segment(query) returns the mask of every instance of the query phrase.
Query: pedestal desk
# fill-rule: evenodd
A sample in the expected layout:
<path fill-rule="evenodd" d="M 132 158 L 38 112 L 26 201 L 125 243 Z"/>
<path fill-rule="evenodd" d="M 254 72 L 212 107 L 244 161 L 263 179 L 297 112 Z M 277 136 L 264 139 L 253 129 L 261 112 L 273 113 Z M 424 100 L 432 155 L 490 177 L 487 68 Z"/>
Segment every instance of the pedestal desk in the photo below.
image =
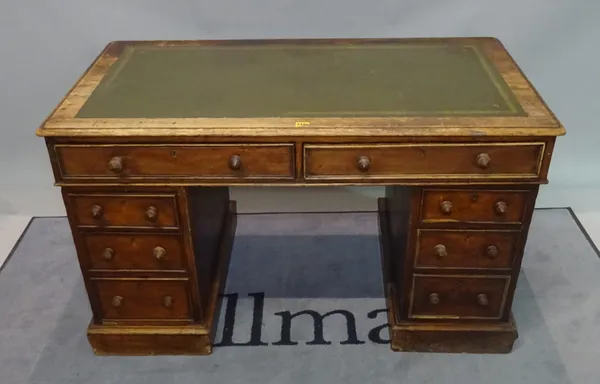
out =
<path fill-rule="evenodd" d="M 211 354 L 221 292 L 226 278 L 236 223 L 236 205 L 229 197 L 228 186 L 385 186 L 385 196 L 378 200 L 383 272 L 392 350 L 489 353 L 510 352 L 517 333 L 511 306 L 539 184 L 545 184 L 556 137 L 566 132 L 498 40 L 491 38 L 451 39 L 249 40 L 227 41 L 123 41 L 110 42 L 36 132 L 45 138 L 56 183 L 62 193 L 93 315 L 87 339 L 97 354 Z"/>

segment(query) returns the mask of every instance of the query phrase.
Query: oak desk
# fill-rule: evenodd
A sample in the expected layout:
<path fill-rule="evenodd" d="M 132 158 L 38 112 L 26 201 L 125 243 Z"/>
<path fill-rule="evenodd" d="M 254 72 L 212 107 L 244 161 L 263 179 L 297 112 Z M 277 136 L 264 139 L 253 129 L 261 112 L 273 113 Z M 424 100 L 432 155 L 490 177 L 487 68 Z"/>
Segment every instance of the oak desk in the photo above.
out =
<path fill-rule="evenodd" d="M 56 184 L 61 188 L 93 315 L 87 337 L 97 354 L 211 354 L 221 289 L 225 283 L 236 220 L 235 202 L 229 200 L 229 185 L 277 186 L 386 185 L 386 196 L 379 200 L 382 261 L 388 306 L 392 349 L 410 351 L 509 352 L 518 334 L 510 311 L 538 186 L 545 183 L 555 139 L 565 131 L 497 39 L 488 38 L 409 39 L 114 42 L 108 45 L 36 132 L 46 140 Z"/>

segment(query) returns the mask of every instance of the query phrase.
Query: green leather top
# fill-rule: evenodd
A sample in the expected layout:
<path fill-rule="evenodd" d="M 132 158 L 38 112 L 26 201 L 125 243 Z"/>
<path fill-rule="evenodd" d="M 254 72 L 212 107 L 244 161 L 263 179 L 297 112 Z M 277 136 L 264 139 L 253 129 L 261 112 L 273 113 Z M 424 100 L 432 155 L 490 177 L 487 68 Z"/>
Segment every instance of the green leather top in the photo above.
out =
<path fill-rule="evenodd" d="M 396 43 L 392 44 L 327 45 L 199 45 L 164 47 L 141 45 L 127 46 L 78 113 L 77 118 L 275 117 L 332 117 L 437 116 L 463 115 L 490 116 L 525 115 L 511 91 L 492 65 L 476 46 L 463 46 L 445 43 Z"/>

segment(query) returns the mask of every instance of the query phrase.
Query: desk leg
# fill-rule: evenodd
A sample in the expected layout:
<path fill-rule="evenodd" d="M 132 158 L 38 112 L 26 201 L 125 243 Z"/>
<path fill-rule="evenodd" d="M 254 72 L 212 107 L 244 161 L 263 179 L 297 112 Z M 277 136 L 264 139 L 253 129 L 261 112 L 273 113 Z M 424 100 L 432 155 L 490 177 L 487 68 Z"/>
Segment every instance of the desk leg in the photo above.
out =
<path fill-rule="evenodd" d="M 395 351 L 441 352 L 488 353 L 507 353 L 511 351 L 514 342 L 518 336 L 515 323 L 511 314 L 508 322 L 432 322 L 407 320 L 405 312 L 407 305 L 401 301 L 406 297 L 407 284 L 403 280 L 410 270 L 413 259 L 410 255 L 411 243 L 414 239 L 414 228 L 410 228 L 418 214 L 419 190 L 415 188 L 404 188 L 388 187 L 387 197 L 379 199 L 378 206 L 381 254 L 391 342 L 391 348 Z"/>

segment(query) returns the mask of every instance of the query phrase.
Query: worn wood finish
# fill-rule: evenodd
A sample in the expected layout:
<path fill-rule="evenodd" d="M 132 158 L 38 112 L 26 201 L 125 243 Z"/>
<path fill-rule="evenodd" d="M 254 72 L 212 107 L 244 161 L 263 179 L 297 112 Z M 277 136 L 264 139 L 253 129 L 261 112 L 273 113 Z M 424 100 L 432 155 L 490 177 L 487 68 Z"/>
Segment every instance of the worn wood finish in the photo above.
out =
<path fill-rule="evenodd" d="M 400 187 L 388 187 L 385 199 L 379 201 L 382 260 L 384 271 L 393 350 L 410 351 L 493 353 L 505 353 L 510 351 L 517 336 L 516 328 L 510 314 L 524 249 L 538 186 L 517 189 L 515 185 L 508 185 L 501 189 L 489 186 L 480 188 L 449 186 L 445 188 L 418 188 L 408 195 L 397 192 Z M 446 196 L 459 196 L 469 200 L 471 194 L 510 194 L 515 192 L 524 199 L 518 223 L 501 223 L 502 229 L 493 221 L 435 221 L 425 222 L 421 220 L 428 208 L 426 196 L 431 192 L 435 197 Z M 476 264 L 477 254 L 472 251 L 484 247 L 487 256 L 488 244 L 496 242 L 497 251 L 493 260 L 504 260 L 504 267 Z M 397 231 L 396 222 L 412 223 L 403 231 Z M 479 213 L 481 208 L 466 208 L 464 212 Z M 454 262 L 439 260 L 455 256 Z M 458 257 L 451 249 L 460 249 Z M 446 244 L 443 250 L 436 246 Z M 392 209 L 399 206 L 404 209 Z"/>
<path fill-rule="evenodd" d="M 492 323 L 485 325 L 461 324 L 449 323 L 427 324 L 407 322 L 395 323 L 391 328 L 391 347 L 393 351 L 414 352 L 465 353 L 488 354 L 508 353 L 512 351 L 514 343 L 518 337 L 516 325 L 511 317 L 511 322 L 501 323 Z"/>
<path fill-rule="evenodd" d="M 409 318 L 418 319 L 425 319 L 429 318 L 440 319 L 446 318 L 453 319 L 500 319 L 506 299 L 510 276 L 455 275 L 413 275 L 413 281 L 411 301 L 409 312 Z"/>
<path fill-rule="evenodd" d="M 242 179 L 246 180 L 275 179 L 294 179 L 293 145 L 285 144 L 275 144 L 185 145 L 148 145 L 142 146 L 122 145 L 57 145 L 55 149 L 62 178 L 67 180 L 86 179 L 111 179 L 124 180 L 168 178 L 202 179 Z"/>
<path fill-rule="evenodd" d="M 237 171 L 229 169 L 221 176 L 215 175 L 213 170 L 201 177 L 197 170 L 207 163 L 203 158 L 191 166 L 193 170 L 186 174 L 182 172 L 166 175 L 162 172 L 144 176 L 135 176 L 127 175 L 128 158 L 125 153 L 125 148 L 161 148 L 176 147 L 177 142 L 186 148 L 194 147 L 203 142 L 197 138 L 182 137 L 174 140 L 173 137 L 95 138 L 90 142 L 80 138 L 47 138 L 49 151 L 57 185 L 66 186 L 110 185 L 153 186 L 171 185 L 176 186 L 227 186 L 232 185 L 249 186 L 318 186 L 341 185 L 446 185 L 450 181 L 455 185 L 489 185 L 493 184 L 502 185 L 518 183 L 525 184 L 538 184 L 547 182 L 546 177 L 555 138 L 517 138 L 497 137 L 470 139 L 436 137 L 431 139 L 435 144 L 430 145 L 429 139 L 421 137 L 408 138 L 366 137 L 296 137 L 291 144 L 295 146 L 287 176 L 250 176 L 243 168 Z M 532 150 L 541 146 L 545 149 L 537 163 L 539 176 L 526 176 L 518 173 L 506 174 L 482 172 L 478 174 L 473 173 L 435 174 L 419 174 L 406 165 L 399 156 L 404 152 L 396 149 L 414 147 L 418 143 L 423 143 L 418 148 L 439 148 L 452 147 L 458 150 L 468 143 L 466 149 L 475 147 L 510 148 L 521 152 L 525 147 Z M 327 145 L 335 144 L 336 148 L 355 147 L 357 142 L 372 143 L 366 147 L 388 147 L 393 149 L 389 160 L 406 173 L 397 172 L 393 175 L 371 175 L 367 172 L 353 173 L 332 177 L 303 176 L 306 172 L 305 162 L 309 160 L 310 156 L 305 157 L 304 147 Z M 109 156 L 114 153 L 105 154 L 103 161 L 94 162 L 89 166 L 97 168 L 98 174 L 71 176 L 65 174 L 56 148 L 78 148 L 102 148 L 107 151 L 111 148 L 117 148 L 123 156 Z M 275 137 L 261 138 L 244 137 L 235 139 L 250 143 L 247 150 L 251 151 L 263 148 L 268 141 L 281 151 L 281 138 Z M 225 141 L 218 137 L 207 137 L 201 139 L 218 147 L 231 145 L 231 138 Z M 118 175 L 109 170 L 109 162 L 116 157 L 122 159 L 122 170 Z M 180 162 L 171 158 L 164 161 L 169 164 L 160 167 L 173 167 Z M 495 154 L 488 167 L 495 170 L 497 159 Z M 228 164 L 230 157 L 219 164 L 221 168 Z M 87 167 L 85 159 L 77 167 L 82 168 Z M 220 168 L 213 161 L 211 169 Z M 156 145 L 157 140 L 169 145 Z M 350 163 L 357 165 L 358 157 Z M 335 159 L 331 158 L 327 162 L 334 163 Z M 102 176 L 101 172 L 112 173 Z M 478 153 L 471 160 L 476 161 Z M 463 163 L 456 165 L 465 168 Z M 419 160 L 422 166 L 424 160 Z M 287 167 L 277 166 L 281 169 Z"/>
<path fill-rule="evenodd" d="M 229 201 L 222 222 L 222 228 L 213 274 L 210 278 L 209 294 L 206 298 L 207 304 L 204 312 L 206 321 L 201 324 L 173 325 L 145 325 L 141 326 L 132 324 L 100 324 L 93 321 L 88 327 L 87 336 L 95 354 L 102 355 L 207 355 L 212 353 L 223 291 L 224 290 L 235 233 L 237 219 L 235 202 Z"/>
<path fill-rule="evenodd" d="M 336 186 L 351 185 L 386 186 L 385 198 L 379 201 L 380 236 L 392 349 L 407 351 L 509 353 L 517 336 L 511 308 L 539 184 L 546 184 L 556 138 L 566 132 L 498 40 L 490 38 L 464 38 L 456 39 L 357 39 L 113 42 L 107 46 L 36 132 L 45 138 L 54 177 L 62 192 L 93 316 L 87 336 L 96 354 L 141 355 L 164 354 L 210 354 L 236 225 L 235 204 L 229 200 L 229 186 Z M 334 64 L 351 71 L 335 73 L 337 84 L 314 96 L 310 87 L 291 87 L 293 80 L 314 78 L 302 66 L 286 61 L 301 77 L 287 67 L 273 68 L 279 77 L 262 71 L 267 80 L 278 79 L 275 87 L 286 94 L 258 93 L 229 112 L 221 106 L 241 100 L 239 94 L 227 96 L 226 91 L 235 88 L 246 94 L 248 89 L 235 82 L 231 88 L 215 85 L 203 104 L 193 97 L 191 107 L 182 95 L 195 95 L 199 88 L 176 87 L 177 100 L 161 93 L 130 99 L 132 105 L 97 94 L 120 112 L 78 117 L 97 90 L 112 92 L 110 78 L 126 72 L 135 80 L 137 74 L 115 63 L 138 47 L 151 47 L 152 52 L 209 47 L 221 51 L 243 47 L 244 51 L 290 49 L 308 60 L 304 53 L 332 49 L 351 52 L 413 46 L 441 48 L 450 61 L 470 53 L 477 59 L 466 66 L 468 76 L 448 82 L 437 72 L 421 77 L 423 88 L 409 87 L 414 76 L 400 80 L 395 64 L 374 84 L 361 63 L 372 56 L 355 57 L 354 68 L 339 60 Z M 495 87 L 490 94 L 480 92 L 456 109 L 446 109 L 462 96 L 450 91 L 458 86 L 463 91 L 476 73 L 489 75 Z M 372 94 L 391 96 L 378 105 L 377 97 L 355 103 L 361 92 L 339 95 L 357 110 L 346 110 L 334 93 L 344 85 L 359 83 L 364 84 Z M 280 114 L 268 114 L 268 105 L 255 102 L 265 96 L 274 104 L 285 99 L 287 110 Z M 129 90 L 144 89 L 152 93 L 155 77 L 129 84 Z M 250 79 L 240 68 L 247 64 L 241 55 L 242 62 L 231 67 L 238 79 Z M 449 86 L 446 93 L 430 94 L 431 84 Z M 124 119 L 132 113 L 133 104 L 150 115 Z M 404 53 L 394 58 L 402 65 L 417 59 Z M 191 80 L 178 78 L 182 84 L 195 84 L 197 67 L 192 65 Z M 239 109 L 255 103 L 263 116 Z M 432 110 L 427 103 L 441 95 L 443 100 Z M 335 109 L 322 111 L 323 103 L 334 100 Z M 173 107 L 160 117 L 156 108 Z M 171 69 L 159 67 L 157 74 Z M 323 100 L 313 98 L 332 93 Z M 160 100 L 157 106 L 146 100 Z"/>
<path fill-rule="evenodd" d="M 411 209 L 402 211 L 394 210 L 392 203 L 397 204 L 401 201 L 406 201 L 405 207 L 414 207 L 410 200 L 400 198 L 389 189 L 387 197 L 378 200 L 378 221 L 380 232 L 380 246 L 389 323 L 390 329 L 391 347 L 394 351 L 417 352 L 470 353 L 509 353 L 512 349 L 514 342 L 519 336 L 512 315 L 507 321 L 471 320 L 467 321 L 445 320 L 410 320 L 399 310 L 404 307 L 403 296 L 396 290 L 403 289 L 402 281 L 396 280 L 397 276 L 412 273 L 412 268 L 395 271 L 391 268 L 398 268 L 397 260 L 401 266 L 403 261 L 409 265 L 413 258 L 408 254 L 397 254 L 398 233 L 394 232 L 393 222 L 401 215 L 407 214 Z M 401 243 L 410 250 L 410 243 Z M 404 238 L 407 234 L 400 234 L 400 238 Z"/>
<path fill-rule="evenodd" d="M 492 231 L 488 230 L 441 230 L 419 229 L 417 235 L 417 247 L 415 251 L 414 267 L 418 269 L 459 269 L 510 270 L 512 266 L 516 244 L 521 231 L 515 230 Z"/>
<path fill-rule="evenodd" d="M 76 222 L 78 226 L 107 228 L 114 227 L 159 228 L 179 228 L 176 206 L 175 195 L 127 194 L 98 194 L 69 194 L 72 203 Z"/>
<path fill-rule="evenodd" d="M 421 220 L 425 223 L 450 223 L 461 222 L 466 223 L 470 222 L 496 224 L 521 224 L 525 219 L 525 211 L 529 197 L 529 191 L 517 190 L 478 190 L 426 189 L 423 194 Z"/>
<path fill-rule="evenodd" d="M 183 279 L 121 279 L 91 278 L 98 293 L 104 323 L 117 322 L 127 320 L 134 320 L 139 323 L 146 322 L 180 320 L 192 321 L 191 303 L 188 292 L 189 288 L 187 280 Z"/>
<path fill-rule="evenodd" d="M 135 326 L 121 325 L 117 326 L 105 325 L 99 325 L 92 323 L 88 328 L 88 339 L 96 355 L 117 355 L 122 356 L 127 355 L 136 356 L 159 355 L 209 355 L 212 350 L 212 340 L 208 335 L 205 327 L 196 325 L 180 326 Z"/>
<path fill-rule="evenodd" d="M 486 135 L 509 136 L 555 136 L 565 134 L 564 128 L 548 108 L 500 42 L 492 38 L 461 38 L 457 39 L 325 39 L 239 41 L 166 41 L 144 42 L 113 42 L 108 45 L 60 104 L 44 122 L 38 131 L 40 136 L 163 136 L 167 135 L 190 136 L 214 135 L 223 136 L 289 136 L 306 135 L 310 136 L 333 135 L 342 127 L 347 135 L 368 136 L 477 136 Z M 297 126 L 298 119 L 285 117 L 255 118 L 117 119 L 75 119 L 76 114 L 102 79 L 109 67 L 117 61 L 125 46 L 133 44 L 145 44 L 159 47 L 189 45 L 221 45 L 290 44 L 294 45 L 311 44 L 380 44 L 399 43 L 408 44 L 415 43 L 441 43 L 478 46 L 496 68 L 527 114 L 523 117 L 476 117 L 472 116 L 432 117 L 415 116 L 403 117 L 365 118 L 355 117 L 307 118 L 302 120 L 305 124 Z"/>
<path fill-rule="evenodd" d="M 412 178 L 427 179 L 518 179 L 537 179 L 541 168 L 544 142 L 536 144 L 528 143 L 496 143 L 484 144 L 480 143 L 384 144 L 373 144 L 319 145 L 309 144 L 305 145 L 305 178 L 315 180 L 345 180 L 355 178 L 382 179 L 408 179 Z"/>
<path fill-rule="evenodd" d="M 90 233 L 83 236 L 90 262 L 90 270 L 95 272 L 99 270 L 122 271 L 130 272 L 134 270 L 145 271 L 185 271 L 187 268 L 181 242 L 181 234 L 155 234 L 139 233 L 129 234 L 125 233 L 117 234 L 106 234 Z"/>

